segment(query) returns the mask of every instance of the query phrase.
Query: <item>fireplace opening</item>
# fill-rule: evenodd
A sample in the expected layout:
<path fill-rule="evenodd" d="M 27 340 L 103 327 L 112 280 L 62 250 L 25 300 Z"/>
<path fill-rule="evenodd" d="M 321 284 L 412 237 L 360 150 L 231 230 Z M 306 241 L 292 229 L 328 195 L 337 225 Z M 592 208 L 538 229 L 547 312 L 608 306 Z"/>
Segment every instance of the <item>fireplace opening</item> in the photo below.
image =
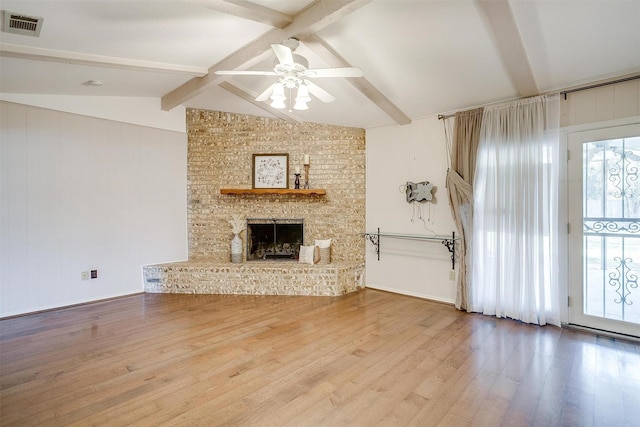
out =
<path fill-rule="evenodd" d="M 247 221 L 247 260 L 297 260 L 299 257 L 299 247 L 303 244 L 304 228 L 304 219 L 273 219 L 249 218 Z"/>

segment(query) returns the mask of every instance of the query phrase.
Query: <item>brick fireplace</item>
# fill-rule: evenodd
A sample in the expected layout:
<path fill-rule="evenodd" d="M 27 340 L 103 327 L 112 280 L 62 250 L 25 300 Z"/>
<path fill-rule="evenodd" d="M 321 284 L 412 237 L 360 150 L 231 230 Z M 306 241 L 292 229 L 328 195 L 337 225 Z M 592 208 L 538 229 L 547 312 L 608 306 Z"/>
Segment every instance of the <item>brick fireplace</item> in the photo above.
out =
<path fill-rule="evenodd" d="M 187 109 L 188 142 L 188 217 L 189 261 L 144 267 L 145 287 L 146 292 L 180 292 L 308 295 L 340 295 L 363 287 L 365 242 L 361 235 L 365 226 L 365 131 L 361 129 L 310 123 L 292 124 L 279 120 L 253 116 L 193 109 Z M 258 263 L 246 262 L 237 265 L 230 262 L 230 241 L 233 236 L 228 221 L 234 216 L 245 218 L 304 218 L 303 244 L 312 245 L 315 239 L 332 239 L 332 263 L 327 265 L 300 264 L 296 261 L 270 260 Z M 293 187 L 295 167 L 302 167 L 305 154 L 310 157 L 310 188 L 327 190 L 325 194 L 222 194 L 221 189 L 251 189 L 252 175 L 252 154 L 287 153 L 289 157 L 289 181 Z M 246 260 L 247 235 L 245 231 L 241 235 L 244 243 Z"/>

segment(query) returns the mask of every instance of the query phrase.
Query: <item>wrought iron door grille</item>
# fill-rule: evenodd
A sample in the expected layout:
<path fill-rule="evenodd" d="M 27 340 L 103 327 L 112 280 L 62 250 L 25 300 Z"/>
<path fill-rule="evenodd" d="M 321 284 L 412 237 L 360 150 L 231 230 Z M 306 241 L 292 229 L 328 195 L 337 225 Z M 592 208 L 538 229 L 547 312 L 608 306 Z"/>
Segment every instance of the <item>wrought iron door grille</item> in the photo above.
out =
<path fill-rule="evenodd" d="M 640 271 L 640 190 L 639 170 L 640 166 L 640 137 L 593 142 L 584 144 L 583 153 L 583 225 L 584 289 L 584 310 L 586 314 L 640 324 L 640 294 L 637 290 Z"/>

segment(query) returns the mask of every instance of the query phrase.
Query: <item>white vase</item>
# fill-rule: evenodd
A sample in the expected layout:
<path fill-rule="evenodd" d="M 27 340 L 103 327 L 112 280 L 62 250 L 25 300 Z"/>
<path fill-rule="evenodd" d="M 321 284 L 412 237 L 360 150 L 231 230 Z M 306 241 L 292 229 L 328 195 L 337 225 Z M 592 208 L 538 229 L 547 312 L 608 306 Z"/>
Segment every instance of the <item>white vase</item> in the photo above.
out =
<path fill-rule="evenodd" d="M 231 263 L 240 263 L 243 261 L 242 256 L 242 239 L 236 233 L 231 241 Z"/>

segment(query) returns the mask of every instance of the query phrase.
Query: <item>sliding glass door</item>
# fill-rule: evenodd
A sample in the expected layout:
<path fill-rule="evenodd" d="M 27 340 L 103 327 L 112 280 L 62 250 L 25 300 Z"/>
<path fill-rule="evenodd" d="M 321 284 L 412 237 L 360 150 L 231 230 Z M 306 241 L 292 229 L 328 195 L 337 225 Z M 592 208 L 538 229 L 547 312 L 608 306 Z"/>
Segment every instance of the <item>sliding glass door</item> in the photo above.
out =
<path fill-rule="evenodd" d="M 569 134 L 569 215 L 570 219 L 569 250 L 570 269 L 569 308 L 570 323 L 640 337 L 640 288 L 638 283 L 640 276 L 640 125 L 634 125 Z"/>

